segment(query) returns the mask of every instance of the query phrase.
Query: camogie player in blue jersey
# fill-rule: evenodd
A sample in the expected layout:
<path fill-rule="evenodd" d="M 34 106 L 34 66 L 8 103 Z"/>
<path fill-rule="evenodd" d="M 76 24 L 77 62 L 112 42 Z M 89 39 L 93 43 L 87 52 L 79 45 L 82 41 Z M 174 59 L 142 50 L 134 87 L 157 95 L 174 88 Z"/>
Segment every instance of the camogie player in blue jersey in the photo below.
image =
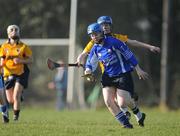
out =
<path fill-rule="evenodd" d="M 105 104 L 109 110 L 115 117 L 123 126 L 125 128 L 133 128 L 132 123 L 131 125 L 126 115 L 120 109 L 120 107 L 124 107 L 128 106 L 133 112 L 134 113 L 138 123 L 140 126 L 144 126 L 145 114 L 140 112 L 139 108 L 138 107 L 132 98 L 134 91 L 133 81 L 131 76 L 131 72 L 135 69 L 140 79 L 144 79 L 148 78 L 148 74 L 142 70 L 139 66 L 137 61 L 134 55 L 127 46 L 126 44 L 115 38 L 111 37 L 105 37 L 102 30 L 101 26 L 97 23 L 92 23 L 94 24 L 89 25 L 87 31 L 91 38 L 94 42 L 94 44 L 90 52 L 89 57 L 87 60 L 86 64 L 85 75 L 91 77 L 91 74 L 96 70 L 98 63 L 99 62 L 103 64 L 104 70 L 101 83 L 103 88 L 102 90 Z M 117 105 L 114 96 L 116 96 L 118 104 L 118 107 Z"/>
<path fill-rule="evenodd" d="M 9 122 L 8 107 L 6 101 L 6 97 L 5 93 L 4 82 L 2 74 L 2 70 L 0 67 L 0 72 L 1 70 L 0 75 L 0 110 L 2 113 L 2 119 L 3 123 L 8 123 Z"/>
<path fill-rule="evenodd" d="M 2 119 L 3 123 L 8 123 L 9 121 L 8 107 L 6 101 L 6 97 L 5 93 L 4 82 L 2 72 L 2 64 L 0 64 L 0 110 L 2 114 Z"/>
<path fill-rule="evenodd" d="M 113 23 L 112 18 L 109 16 L 101 16 L 97 19 L 97 23 L 100 24 L 103 30 L 105 36 L 107 37 L 111 36 L 116 38 L 120 40 L 121 41 L 126 43 L 126 45 L 133 47 L 144 48 L 149 50 L 154 53 L 160 53 L 160 48 L 146 43 L 135 40 L 129 39 L 130 38 L 126 35 L 121 34 L 117 33 L 113 33 L 112 31 Z M 90 51 L 94 44 L 94 42 L 92 39 L 86 46 L 81 54 L 78 55 L 77 62 L 80 66 L 80 64 L 84 64 L 86 56 L 88 55 Z M 128 111 L 127 107 L 120 107 L 123 112 L 130 118 L 131 114 Z M 138 97 L 137 93 L 134 93 L 133 98 L 136 102 L 138 101 Z M 103 73 L 104 70 L 104 67 L 103 67 L 100 62 L 100 66 Z"/>

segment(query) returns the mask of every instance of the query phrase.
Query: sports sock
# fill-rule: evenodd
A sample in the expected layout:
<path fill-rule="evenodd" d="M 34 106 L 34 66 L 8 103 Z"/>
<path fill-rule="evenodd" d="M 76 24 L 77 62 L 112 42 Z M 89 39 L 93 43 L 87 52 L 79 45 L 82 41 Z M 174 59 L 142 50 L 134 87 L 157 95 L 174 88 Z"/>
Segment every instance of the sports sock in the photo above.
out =
<path fill-rule="evenodd" d="M 14 115 L 18 117 L 19 117 L 19 114 L 20 110 L 12 110 L 14 111 Z"/>
<path fill-rule="evenodd" d="M 132 110 L 137 121 L 138 121 L 142 118 L 142 114 L 137 106 L 136 107 L 132 109 Z"/>
<path fill-rule="evenodd" d="M 122 111 L 120 111 L 115 117 L 122 125 L 126 125 L 130 124 L 128 119 Z"/>
<path fill-rule="evenodd" d="M 0 110 L 1 108 L 2 115 L 8 117 L 8 110 L 7 105 L 0 105 Z"/>

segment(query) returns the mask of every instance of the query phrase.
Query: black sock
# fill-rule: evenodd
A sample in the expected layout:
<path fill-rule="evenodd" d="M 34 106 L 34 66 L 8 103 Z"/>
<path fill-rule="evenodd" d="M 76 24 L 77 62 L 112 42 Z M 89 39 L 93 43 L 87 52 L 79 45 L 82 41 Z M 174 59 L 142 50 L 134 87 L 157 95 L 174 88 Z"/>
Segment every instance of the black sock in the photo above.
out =
<path fill-rule="evenodd" d="M 20 110 L 12 110 L 14 111 L 14 115 L 16 116 L 20 116 L 19 115 Z"/>
<path fill-rule="evenodd" d="M 139 112 L 139 108 L 137 107 L 136 107 L 132 109 L 133 113 L 136 114 Z"/>

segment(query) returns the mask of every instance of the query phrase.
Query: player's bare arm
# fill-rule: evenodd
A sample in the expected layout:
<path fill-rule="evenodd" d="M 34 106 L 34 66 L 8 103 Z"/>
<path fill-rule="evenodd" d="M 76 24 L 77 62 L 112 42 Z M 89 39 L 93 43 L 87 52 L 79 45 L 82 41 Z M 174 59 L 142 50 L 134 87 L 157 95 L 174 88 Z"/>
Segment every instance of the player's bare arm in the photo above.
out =
<path fill-rule="evenodd" d="M 76 64 L 77 63 L 79 64 L 77 65 L 84 64 L 85 64 L 85 61 L 88 54 L 88 53 L 84 51 L 80 54 L 79 55 L 77 58 Z"/>
<path fill-rule="evenodd" d="M 145 48 L 149 50 L 154 53 L 160 53 L 161 49 L 158 47 L 145 43 L 135 40 L 128 39 L 126 43 L 130 46 L 138 47 Z"/>

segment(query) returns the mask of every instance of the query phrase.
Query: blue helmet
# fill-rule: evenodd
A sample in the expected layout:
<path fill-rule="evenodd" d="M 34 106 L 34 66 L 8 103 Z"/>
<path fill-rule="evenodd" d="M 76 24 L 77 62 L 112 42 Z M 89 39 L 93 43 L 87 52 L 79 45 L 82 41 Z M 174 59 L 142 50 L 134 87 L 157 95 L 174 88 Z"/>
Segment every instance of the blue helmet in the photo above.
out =
<path fill-rule="evenodd" d="M 98 18 L 97 21 L 98 24 L 107 23 L 112 25 L 112 18 L 109 16 L 102 16 Z"/>
<path fill-rule="evenodd" d="M 94 24 L 90 24 L 87 29 L 87 33 L 88 35 L 92 33 L 103 33 L 103 31 L 101 27 L 98 23 L 92 23 Z"/>

